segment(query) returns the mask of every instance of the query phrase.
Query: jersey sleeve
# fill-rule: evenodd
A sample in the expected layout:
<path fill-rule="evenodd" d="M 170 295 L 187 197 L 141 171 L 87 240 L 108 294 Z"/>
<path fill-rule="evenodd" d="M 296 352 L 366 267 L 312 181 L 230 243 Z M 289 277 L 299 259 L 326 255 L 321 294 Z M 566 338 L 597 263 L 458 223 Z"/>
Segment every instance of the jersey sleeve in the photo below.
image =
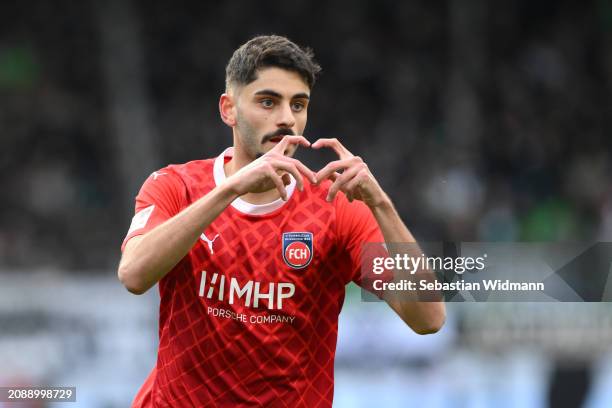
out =
<path fill-rule="evenodd" d="M 370 209 L 362 202 L 356 200 L 350 203 L 343 193 L 338 193 L 336 197 L 336 231 L 339 238 L 340 247 L 345 251 L 348 264 L 345 269 L 347 275 L 346 283 L 351 281 L 380 297 L 382 294 L 373 290 L 372 281 L 376 279 L 389 280 L 393 277 L 373 275 L 366 267 L 362 272 L 362 261 L 368 262 L 363 256 L 369 258 L 376 254 L 380 256 L 387 256 L 387 252 L 384 246 L 384 237 Z"/>
<path fill-rule="evenodd" d="M 180 212 L 186 201 L 186 188 L 180 177 L 174 172 L 166 168 L 153 173 L 146 179 L 135 200 L 135 214 L 125 238 L 120 249 L 123 251 L 127 242 L 133 237 L 144 234 Z"/>

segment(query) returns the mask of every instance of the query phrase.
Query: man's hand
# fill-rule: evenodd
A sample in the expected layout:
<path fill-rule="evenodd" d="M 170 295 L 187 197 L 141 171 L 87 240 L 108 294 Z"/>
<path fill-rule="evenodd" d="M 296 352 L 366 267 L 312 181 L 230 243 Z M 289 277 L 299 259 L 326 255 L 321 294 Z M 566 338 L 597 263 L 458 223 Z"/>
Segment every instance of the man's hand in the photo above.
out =
<path fill-rule="evenodd" d="M 339 160 L 333 161 L 328 164 L 316 174 L 316 180 L 319 182 L 328 178 L 333 181 L 327 196 L 327 201 L 332 201 L 337 193 L 342 190 L 347 196 L 348 200 L 352 202 L 354 199 L 362 201 L 371 208 L 376 207 L 389 200 L 375 178 L 369 170 L 367 165 L 359 156 L 355 156 L 336 139 L 333 139 L 320 139 L 311 145 L 312 148 L 317 149 L 324 147 L 332 148 L 339 155 Z M 343 173 L 339 173 L 340 169 Z"/>
<path fill-rule="evenodd" d="M 385 243 L 391 248 L 393 243 L 416 243 L 414 238 L 399 216 L 388 197 L 382 189 L 361 158 L 353 155 L 336 139 L 318 139 L 311 147 L 315 149 L 323 147 L 330 147 L 338 154 L 339 160 L 331 162 L 316 174 L 316 179 L 320 181 L 329 178 L 333 181 L 327 196 L 328 201 L 332 200 L 339 191 L 343 191 L 351 202 L 355 199 L 363 201 L 370 208 L 383 235 Z M 423 334 L 436 333 L 444 323 L 446 314 L 444 302 L 424 302 L 407 297 L 399 299 L 393 296 L 386 296 L 385 299 L 390 306 L 416 333 Z"/>
<path fill-rule="evenodd" d="M 261 193 L 276 188 L 279 192 L 283 200 L 287 201 L 287 193 L 285 187 L 290 182 L 289 173 L 296 179 L 298 190 L 303 191 L 303 173 L 313 184 L 316 182 L 314 172 L 298 160 L 284 155 L 286 148 L 291 144 L 297 144 L 309 147 L 310 143 L 302 136 L 284 136 L 282 140 L 273 148 L 265 154 L 241 169 L 227 179 L 235 193 L 240 196 L 249 193 Z"/>

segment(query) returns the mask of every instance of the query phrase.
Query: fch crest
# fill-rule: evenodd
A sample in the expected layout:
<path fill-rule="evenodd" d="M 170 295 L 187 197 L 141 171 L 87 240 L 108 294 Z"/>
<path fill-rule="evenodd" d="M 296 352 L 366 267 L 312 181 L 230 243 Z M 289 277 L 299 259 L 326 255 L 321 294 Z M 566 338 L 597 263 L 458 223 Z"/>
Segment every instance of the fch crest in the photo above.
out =
<path fill-rule="evenodd" d="M 288 266 L 295 269 L 302 269 L 309 265 L 313 257 L 313 233 L 309 232 L 286 232 L 282 234 L 282 251 L 283 259 Z"/>

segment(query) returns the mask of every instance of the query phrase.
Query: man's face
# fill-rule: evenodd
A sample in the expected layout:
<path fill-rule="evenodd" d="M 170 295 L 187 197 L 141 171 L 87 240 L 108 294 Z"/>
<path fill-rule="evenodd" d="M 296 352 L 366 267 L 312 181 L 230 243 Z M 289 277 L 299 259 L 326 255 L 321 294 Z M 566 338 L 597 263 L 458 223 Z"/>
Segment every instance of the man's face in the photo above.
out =
<path fill-rule="evenodd" d="M 307 121 L 307 110 L 310 92 L 308 86 L 298 73 L 275 67 L 269 67 L 258 71 L 256 80 L 235 90 L 234 94 L 236 110 L 236 123 L 235 128 L 239 145 L 250 158 L 254 159 L 270 150 L 281 140 L 283 135 L 302 135 Z M 296 146 L 290 146 L 284 154 L 292 156 L 295 151 Z"/>

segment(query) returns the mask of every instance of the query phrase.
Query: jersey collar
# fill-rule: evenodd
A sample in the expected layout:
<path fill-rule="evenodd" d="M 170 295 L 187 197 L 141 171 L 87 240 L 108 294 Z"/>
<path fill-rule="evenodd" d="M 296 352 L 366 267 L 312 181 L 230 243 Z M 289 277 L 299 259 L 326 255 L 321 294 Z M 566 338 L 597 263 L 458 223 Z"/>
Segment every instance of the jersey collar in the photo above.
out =
<path fill-rule="evenodd" d="M 252 204 L 238 197 L 231 204 L 232 207 L 242 213 L 250 215 L 264 215 L 273 212 L 281 207 L 286 203 L 280 198 L 267 204 Z M 213 169 L 215 183 L 218 187 L 227 178 L 224 169 L 225 157 L 233 157 L 233 147 L 229 147 L 222 152 L 215 160 Z M 291 197 L 295 189 L 296 183 L 294 176 L 290 175 L 291 182 L 286 187 L 288 200 Z"/>

